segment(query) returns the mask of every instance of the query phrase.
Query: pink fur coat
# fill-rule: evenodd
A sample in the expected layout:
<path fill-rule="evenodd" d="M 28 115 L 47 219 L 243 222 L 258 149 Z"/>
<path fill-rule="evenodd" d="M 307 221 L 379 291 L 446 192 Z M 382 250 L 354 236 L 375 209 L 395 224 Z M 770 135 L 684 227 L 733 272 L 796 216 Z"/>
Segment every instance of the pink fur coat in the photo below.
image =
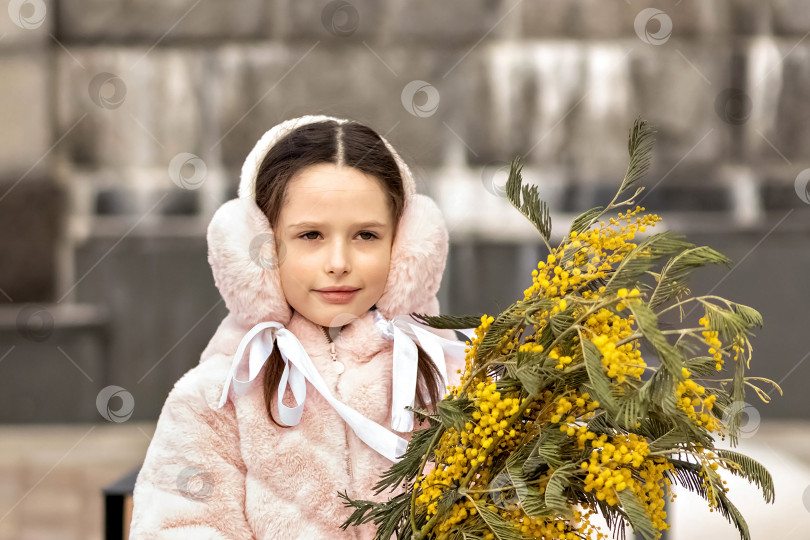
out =
<path fill-rule="evenodd" d="M 334 396 L 367 417 L 390 429 L 393 343 L 376 329 L 372 310 L 345 326 L 334 339 L 338 359 L 346 366 L 342 375 L 333 370 L 329 343 L 320 326 L 291 310 L 282 293 L 278 271 L 268 264 L 256 264 L 250 252 L 252 239 L 269 232 L 267 221 L 253 200 L 255 172 L 267 148 L 296 125 L 326 117 L 303 117 L 276 126 L 259 141 L 243 167 L 239 198 L 225 203 L 215 214 L 208 229 L 209 258 L 216 284 L 230 311 L 195 365 L 174 385 L 163 407 L 135 487 L 130 539 L 237 539 L 244 540 L 373 538 L 374 528 L 371 524 L 342 530 L 338 526 L 351 514 L 336 493 L 345 490 L 354 499 L 384 500 L 398 491 L 374 495 L 372 487 L 392 463 L 363 443 L 329 403 L 308 383 L 302 421 L 293 427 L 280 428 L 270 421 L 265 408 L 261 374 L 244 395 L 230 397 L 223 407 L 217 408 L 240 339 L 259 321 L 278 321 L 298 338 Z M 376 307 L 386 319 L 409 313 L 439 314 L 438 291 L 448 252 L 448 234 L 439 209 L 430 198 L 415 193 L 411 173 L 394 152 L 406 182 L 407 202 L 394 245 L 386 287 Z M 458 361 L 447 356 L 448 384 L 458 384 Z M 453 331 L 444 330 L 441 335 L 455 340 Z M 288 389 L 284 404 L 292 404 Z"/>

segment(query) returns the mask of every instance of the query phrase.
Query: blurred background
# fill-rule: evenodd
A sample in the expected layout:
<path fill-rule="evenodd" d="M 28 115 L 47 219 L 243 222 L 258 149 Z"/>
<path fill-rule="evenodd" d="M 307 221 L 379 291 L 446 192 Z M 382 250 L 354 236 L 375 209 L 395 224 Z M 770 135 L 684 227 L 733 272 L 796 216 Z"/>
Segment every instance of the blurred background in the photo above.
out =
<path fill-rule="evenodd" d="M 785 393 L 766 405 L 750 392 L 740 448 L 769 467 L 776 481 L 776 504 L 764 505 L 755 488 L 729 479 L 733 498 L 748 520 L 754 538 L 808 539 L 810 523 L 810 333 L 808 329 L 810 236 L 810 2 L 798 0 L 685 0 L 671 1 L 501 0 L 397 1 L 11 0 L 0 18 L 0 462 L 0 539 L 102 539 L 104 522 L 102 489 L 141 464 L 163 402 L 175 382 L 193 366 L 226 312 L 207 264 L 205 230 L 215 209 L 236 194 L 240 165 L 261 134 L 279 122 L 303 114 L 329 114 L 357 119 L 389 139 L 415 171 L 419 191 L 433 197 L 444 211 L 452 244 L 440 296 L 442 313 L 497 313 L 523 294 L 538 260 L 547 254 L 534 229 L 507 201 L 502 191 L 511 158 L 523 156 L 525 181 L 536 184 L 551 208 L 556 241 L 579 212 L 611 200 L 627 166 L 627 134 L 638 115 L 657 127 L 657 147 L 638 203 L 665 218 L 656 230 L 674 229 L 731 257 L 733 265 L 699 270 L 692 283 L 695 294 L 717 294 L 759 309 L 766 324 L 756 335 L 750 374 L 778 381 Z M 684 493 L 674 506 L 670 539 L 739 537 L 732 526 Z"/>

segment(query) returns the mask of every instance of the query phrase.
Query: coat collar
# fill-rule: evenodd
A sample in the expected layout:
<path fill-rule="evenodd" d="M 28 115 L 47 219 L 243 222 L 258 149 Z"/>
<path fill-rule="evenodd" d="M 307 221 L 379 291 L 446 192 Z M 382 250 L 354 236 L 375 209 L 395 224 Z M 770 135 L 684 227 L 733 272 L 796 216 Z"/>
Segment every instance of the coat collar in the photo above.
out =
<path fill-rule="evenodd" d="M 340 357 L 349 359 L 356 363 L 366 363 L 380 351 L 391 343 L 375 327 L 376 316 L 374 310 L 369 310 L 362 316 L 345 325 L 338 331 L 332 330 L 330 335 L 335 344 L 336 350 Z M 319 351 L 328 351 L 330 344 L 321 326 L 311 321 L 299 313 L 294 311 L 286 328 L 291 331 L 306 348 Z"/>

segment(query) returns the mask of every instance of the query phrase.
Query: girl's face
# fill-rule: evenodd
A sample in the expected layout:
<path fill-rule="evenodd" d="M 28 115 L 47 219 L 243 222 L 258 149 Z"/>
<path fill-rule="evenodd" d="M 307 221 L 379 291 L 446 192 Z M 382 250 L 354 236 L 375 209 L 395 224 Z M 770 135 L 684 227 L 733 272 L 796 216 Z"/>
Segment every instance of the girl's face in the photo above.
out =
<path fill-rule="evenodd" d="M 394 227 L 386 196 L 378 180 L 351 167 L 324 163 L 308 167 L 298 172 L 290 181 L 275 231 L 278 253 L 282 254 L 279 269 L 283 293 L 293 309 L 314 323 L 327 327 L 342 326 L 361 316 L 377 302 L 382 295 L 388 275 Z M 349 296 L 323 294 L 322 289 L 345 287 L 357 290 Z"/>

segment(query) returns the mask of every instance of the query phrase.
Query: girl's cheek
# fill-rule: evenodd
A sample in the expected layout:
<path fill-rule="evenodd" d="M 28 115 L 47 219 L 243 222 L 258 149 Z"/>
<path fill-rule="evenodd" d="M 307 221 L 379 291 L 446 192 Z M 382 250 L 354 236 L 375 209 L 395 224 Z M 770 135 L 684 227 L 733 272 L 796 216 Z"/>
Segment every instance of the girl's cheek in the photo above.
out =
<path fill-rule="evenodd" d="M 380 278 L 387 276 L 390 264 L 390 256 L 385 252 L 381 251 L 377 251 L 372 253 L 365 253 L 355 259 L 355 268 L 362 269 L 367 278 L 375 277 Z"/>

